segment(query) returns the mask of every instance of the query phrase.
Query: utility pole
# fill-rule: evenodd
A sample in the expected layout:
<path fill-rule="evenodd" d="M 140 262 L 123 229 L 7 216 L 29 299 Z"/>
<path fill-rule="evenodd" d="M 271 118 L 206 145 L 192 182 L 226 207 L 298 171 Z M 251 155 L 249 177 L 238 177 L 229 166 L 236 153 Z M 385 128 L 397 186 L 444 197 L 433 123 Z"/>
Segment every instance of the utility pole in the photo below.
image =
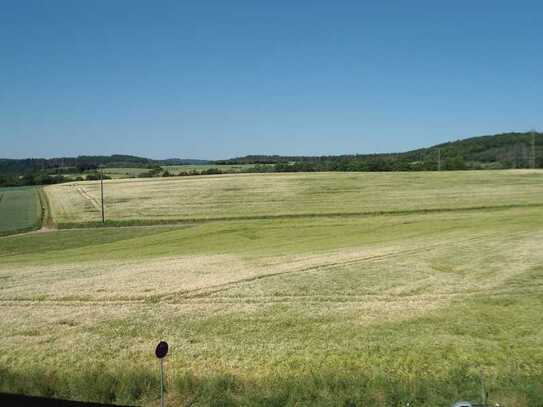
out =
<path fill-rule="evenodd" d="M 100 168 L 100 173 L 101 195 L 101 207 L 102 223 L 105 223 L 104 201 L 104 197 L 103 180 L 103 168 Z"/>
<path fill-rule="evenodd" d="M 438 153 L 438 171 L 441 171 L 441 150 L 439 147 L 437 151 Z"/>
<path fill-rule="evenodd" d="M 531 132 L 531 150 L 530 163 L 530 167 L 533 169 L 535 169 L 535 163 L 536 159 L 535 154 L 535 132 L 533 129 Z"/>

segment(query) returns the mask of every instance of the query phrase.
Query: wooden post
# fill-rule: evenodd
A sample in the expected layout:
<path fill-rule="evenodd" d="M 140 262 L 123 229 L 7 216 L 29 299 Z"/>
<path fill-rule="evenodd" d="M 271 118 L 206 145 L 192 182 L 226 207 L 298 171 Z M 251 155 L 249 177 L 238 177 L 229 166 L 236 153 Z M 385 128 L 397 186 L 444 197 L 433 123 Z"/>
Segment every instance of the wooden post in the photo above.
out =
<path fill-rule="evenodd" d="M 103 179 L 103 169 L 100 169 L 101 178 L 100 176 L 101 184 L 101 207 L 102 219 L 102 223 L 105 223 L 104 201 Z"/>

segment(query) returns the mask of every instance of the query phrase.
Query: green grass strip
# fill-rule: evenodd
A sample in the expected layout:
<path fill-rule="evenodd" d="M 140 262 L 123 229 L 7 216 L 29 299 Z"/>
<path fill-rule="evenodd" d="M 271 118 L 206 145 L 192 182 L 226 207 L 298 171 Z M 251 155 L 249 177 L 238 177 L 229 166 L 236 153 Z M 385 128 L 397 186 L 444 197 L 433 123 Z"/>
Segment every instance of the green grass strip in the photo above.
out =
<path fill-rule="evenodd" d="M 112 227 L 147 226 L 164 225 L 170 225 L 224 221 L 262 220 L 283 219 L 326 218 L 370 217 L 396 215 L 400 216 L 402 215 L 425 214 L 458 212 L 487 211 L 496 211 L 523 208 L 534 208 L 543 207 L 543 203 L 529 203 L 527 204 L 515 204 L 488 206 L 478 206 L 459 208 L 435 208 L 389 211 L 336 212 L 309 213 L 291 214 L 235 216 L 200 218 L 162 219 L 138 219 L 116 220 L 108 220 L 104 223 L 98 221 L 88 222 L 65 222 L 55 224 L 60 229 L 89 228 Z"/>

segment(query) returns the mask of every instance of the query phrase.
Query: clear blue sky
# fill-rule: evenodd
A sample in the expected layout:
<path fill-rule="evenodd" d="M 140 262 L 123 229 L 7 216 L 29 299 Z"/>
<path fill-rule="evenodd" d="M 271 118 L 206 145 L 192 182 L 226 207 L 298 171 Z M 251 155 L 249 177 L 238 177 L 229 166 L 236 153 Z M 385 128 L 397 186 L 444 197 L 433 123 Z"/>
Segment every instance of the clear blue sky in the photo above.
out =
<path fill-rule="evenodd" d="M 256 1 L 119 1 L 47 1 L 2 0 L 0 11 L 0 158 L 123 153 L 159 158 L 182 157 L 218 159 L 254 153 L 271 154 L 330 154 L 398 151 L 471 136 L 543 127 L 543 3 L 539 1 L 462 0 L 448 1 Z"/>

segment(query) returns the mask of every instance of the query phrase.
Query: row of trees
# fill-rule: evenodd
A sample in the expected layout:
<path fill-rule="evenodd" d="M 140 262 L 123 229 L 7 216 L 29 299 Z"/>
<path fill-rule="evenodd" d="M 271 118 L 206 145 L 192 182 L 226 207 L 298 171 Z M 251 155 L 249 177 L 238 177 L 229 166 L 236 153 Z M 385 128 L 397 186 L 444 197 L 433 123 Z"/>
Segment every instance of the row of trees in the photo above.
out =
<path fill-rule="evenodd" d="M 275 165 L 277 170 L 286 171 L 323 171 L 408 171 L 444 169 L 448 170 L 490 168 L 531 168 L 534 164 L 538 168 L 543 168 L 543 134 L 531 132 L 525 133 L 507 133 L 490 136 L 475 137 L 442 144 L 433 147 L 392 154 L 349 155 L 335 156 L 304 156 L 254 155 L 215 162 L 219 164 L 265 164 L 273 168 L 260 169 L 264 171 L 274 171 Z"/>
<path fill-rule="evenodd" d="M 35 185 L 48 185 L 74 181 L 97 180 L 101 179 L 102 175 L 96 172 L 95 173 L 91 173 L 84 176 L 72 177 L 67 177 L 63 175 L 52 175 L 40 173 L 25 174 L 21 176 L 13 175 L 0 175 L 0 187 L 30 186 Z M 111 178 L 104 174 L 103 179 L 109 179 Z"/>
<path fill-rule="evenodd" d="M 223 161 L 216 161 L 215 164 L 253 164 L 243 172 L 301 172 L 324 171 L 412 171 L 453 170 L 497 168 L 543 168 L 543 134 L 531 133 L 509 133 L 490 136 L 476 137 L 443 144 L 429 148 L 391 154 L 324 156 L 249 156 Z M 73 173 L 78 175 L 75 180 L 92 179 L 99 179 L 96 170 L 100 164 L 112 169 L 117 166 L 133 168 L 147 168 L 139 177 L 173 176 L 170 172 L 163 169 L 160 161 L 130 156 L 114 155 L 112 156 L 82 156 L 74 158 L 48 159 L 0 160 L 0 186 L 48 184 L 74 180 Z M 200 170 L 193 169 L 179 172 L 178 176 L 208 175 L 224 173 L 218 168 L 213 167 Z M 174 162 L 179 160 L 166 160 Z"/>
<path fill-rule="evenodd" d="M 88 156 L 66 157 L 47 159 L 0 159 L 0 174 L 23 174 L 40 172 L 41 173 L 48 173 L 63 174 L 96 170 L 100 166 L 111 168 L 148 168 L 161 163 L 154 160 L 140 157 L 125 155 L 112 155 L 110 156 Z"/>
<path fill-rule="evenodd" d="M 24 186 L 33 185 L 44 185 L 60 183 L 66 181 L 65 177 L 61 175 L 32 174 L 26 174 L 22 176 L 8 175 L 0 175 L 0 187 Z"/>
<path fill-rule="evenodd" d="M 330 171 L 359 172 L 414 171 L 433 171 L 438 169 L 438 164 L 434 161 L 424 161 L 426 160 L 415 161 L 394 157 L 382 157 L 376 156 L 369 159 L 357 159 L 345 158 L 336 160 L 309 162 L 276 163 L 271 165 L 257 164 L 244 170 L 244 172 L 307 172 Z M 441 163 L 441 169 L 446 170 L 463 170 L 469 168 L 461 156 L 448 158 Z"/>

